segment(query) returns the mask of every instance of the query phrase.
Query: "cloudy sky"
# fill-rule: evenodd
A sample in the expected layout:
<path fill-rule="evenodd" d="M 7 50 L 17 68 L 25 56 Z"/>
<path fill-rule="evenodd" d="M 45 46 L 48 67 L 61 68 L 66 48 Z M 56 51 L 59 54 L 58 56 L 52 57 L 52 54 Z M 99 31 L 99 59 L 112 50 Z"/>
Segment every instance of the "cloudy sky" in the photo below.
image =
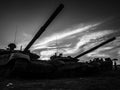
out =
<path fill-rule="evenodd" d="M 89 58 L 100 57 L 107 57 L 116 58 L 120 59 L 120 9 L 119 2 L 118 2 L 114 0 L 1 0 L 0 3 L 0 48 L 5 48 L 10 43 L 14 42 L 16 43 L 18 47 L 17 46 L 18 50 L 22 44 L 23 47 L 25 47 L 33 37 L 39 29 L 46 21 L 59 4 L 62 3 L 64 4 L 64 8 L 55 19 L 47 28 L 46 30 L 34 44 L 30 49 L 32 51 L 37 53 L 42 56 L 40 57 L 43 59 L 47 59 L 56 52 L 60 52 L 64 54 L 64 56 L 72 55 L 73 57 L 91 48 L 108 39 L 113 37 L 117 37 L 115 41 L 111 42 L 92 52 L 82 57 L 81 56 L 81 60 L 85 60 Z"/>

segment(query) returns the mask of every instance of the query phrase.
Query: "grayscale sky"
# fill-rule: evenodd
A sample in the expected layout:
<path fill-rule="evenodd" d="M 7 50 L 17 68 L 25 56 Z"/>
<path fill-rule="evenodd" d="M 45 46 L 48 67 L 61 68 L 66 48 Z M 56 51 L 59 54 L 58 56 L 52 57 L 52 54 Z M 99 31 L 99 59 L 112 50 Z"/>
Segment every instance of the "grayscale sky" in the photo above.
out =
<path fill-rule="evenodd" d="M 64 8 L 51 24 L 50 24 L 46 30 L 34 44 L 30 49 L 34 52 L 40 54 L 42 59 L 48 59 L 48 57 L 52 55 L 57 51 L 61 52 L 66 56 L 70 55 L 74 57 L 80 53 L 85 51 L 105 40 L 106 40 L 114 36 L 118 38 L 114 41 L 110 43 L 103 46 L 95 51 L 88 54 L 81 58 L 81 59 L 85 59 L 93 57 L 103 57 L 120 58 L 120 7 L 119 5 L 120 3 L 114 0 L 1 0 L 0 3 L 0 48 L 5 48 L 10 43 L 14 42 L 14 39 L 18 47 L 18 50 L 21 44 L 24 48 L 36 33 L 38 30 L 45 22 L 60 3 L 63 3 L 65 7 Z M 15 38 L 15 31 L 16 33 L 16 41 Z"/>

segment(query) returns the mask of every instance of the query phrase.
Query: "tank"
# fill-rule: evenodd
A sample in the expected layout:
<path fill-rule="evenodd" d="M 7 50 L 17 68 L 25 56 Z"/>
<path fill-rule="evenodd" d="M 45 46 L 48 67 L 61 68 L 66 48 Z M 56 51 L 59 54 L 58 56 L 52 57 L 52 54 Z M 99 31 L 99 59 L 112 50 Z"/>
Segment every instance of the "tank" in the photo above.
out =
<path fill-rule="evenodd" d="M 62 4 L 60 4 L 50 17 L 42 27 L 41 27 L 33 38 L 25 48 L 23 51 L 19 50 L 14 50 L 16 46 L 12 43 L 12 44 L 7 46 L 10 47 L 6 50 L 0 50 L 1 55 L 3 55 L 3 60 L 7 59 L 5 63 L 0 65 L 0 72 L 1 72 L 3 76 L 7 77 L 12 76 L 16 76 L 37 77 L 41 78 L 45 77 L 55 77 L 72 76 L 77 76 L 88 73 L 89 70 L 91 72 L 89 73 L 95 72 L 99 69 L 98 64 L 99 63 L 95 64 L 93 62 L 89 63 L 78 62 L 80 57 L 81 57 L 87 54 L 110 42 L 116 39 L 115 38 L 115 37 L 109 39 L 96 46 L 91 49 L 84 52 L 80 54 L 75 57 L 67 56 L 68 57 L 63 57 L 61 53 L 59 56 L 53 55 L 55 56 L 51 56 L 51 59 L 48 61 L 46 61 L 38 60 L 39 56 L 30 52 L 30 48 L 34 43 L 42 34 L 46 29 L 48 26 L 60 12 L 64 7 L 64 5 Z"/>
<path fill-rule="evenodd" d="M 16 47 L 17 46 L 13 43 L 9 44 L 7 49 L 1 49 L 0 52 L 0 60 L 1 58 L 0 62 L 3 62 L 1 63 L 0 64 L 0 74 L 2 74 L 2 76 L 10 76 L 14 71 L 14 75 L 16 74 L 20 74 L 22 72 L 26 73 L 31 72 L 35 71 L 33 72 L 37 73 L 35 72 L 40 73 L 44 71 L 49 72 L 50 72 L 52 65 L 45 62 L 40 61 L 40 60 L 38 61 L 39 56 L 33 53 L 31 53 L 29 49 L 30 49 L 30 48 L 34 43 L 42 34 L 50 24 L 56 17 L 61 11 L 64 7 L 64 5 L 62 4 L 60 4 L 48 19 L 45 23 L 38 31 L 31 41 L 28 44 L 23 51 L 19 50 L 14 50 Z M 43 68 L 44 69 L 43 71 L 39 69 Z M 32 66 L 33 68 L 33 69 L 31 68 Z M 47 70 L 50 69 L 49 71 Z"/>
<path fill-rule="evenodd" d="M 104 45 L 109 43 L 110 42 L 114 41 L 117 38 L 113 37 L 109 39 L 90 49 L 74 57 L 69 56 L 67 57 L 63 57 L 61 54 L 57 56 L 57 54 L 56 54 L 52 56 L 51 57 L 51 62 L 55 65 L 57 69 L 56 71 L 57 75 L 59 75 L 67 77 L 85 75 L 96 74 L 94 73 L 100 72 L 106 70 L 112 70 L 112 60 L 110 58 L 106 58 L 105 61 L 101 60 L 98 59 L 98 58 L 94 60 L 89 62 L 89 63 L 82 62 L 78 62 L 80 57 L 81 57 L 95 50 Z M 59 65 L 60 64 L 62 65 Z"/>

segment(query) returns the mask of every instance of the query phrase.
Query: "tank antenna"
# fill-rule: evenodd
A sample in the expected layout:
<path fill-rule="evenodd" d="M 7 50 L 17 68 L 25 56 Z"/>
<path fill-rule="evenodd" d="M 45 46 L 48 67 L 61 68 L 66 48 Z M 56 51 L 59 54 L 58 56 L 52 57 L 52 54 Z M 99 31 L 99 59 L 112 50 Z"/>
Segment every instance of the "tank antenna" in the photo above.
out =
<path fill-rule="evenodd" d="M 17 24 L 16 26 L 15 35 L 14 42 L 16 45 L 16 41 L 17 31 Z"/>
<path fill-rule="evenodd" d="M 57 36 L 56 34 L 56 51 L 57 49 L 56 53 L 58 54 L 59 51 L 58 50 L 59 48 L 58 47 Z"/>

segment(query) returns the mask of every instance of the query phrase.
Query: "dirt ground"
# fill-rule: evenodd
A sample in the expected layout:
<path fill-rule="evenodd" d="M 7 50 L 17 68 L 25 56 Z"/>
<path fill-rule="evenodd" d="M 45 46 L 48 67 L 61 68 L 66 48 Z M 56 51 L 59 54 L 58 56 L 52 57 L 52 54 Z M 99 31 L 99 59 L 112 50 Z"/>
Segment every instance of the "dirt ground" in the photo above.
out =
<path fill-rule="evenodd" d="M 17 78 L 11 79 L 5 79 L 1 78 L 0 81 L 0 90 L 120 90 L 120 72 L 118 71 L 114 72 L 106 72 L 101 74 L 97 76 L 87 77 L 68 78 L 54 79 L 29 79 L 29 80 Z"/>

